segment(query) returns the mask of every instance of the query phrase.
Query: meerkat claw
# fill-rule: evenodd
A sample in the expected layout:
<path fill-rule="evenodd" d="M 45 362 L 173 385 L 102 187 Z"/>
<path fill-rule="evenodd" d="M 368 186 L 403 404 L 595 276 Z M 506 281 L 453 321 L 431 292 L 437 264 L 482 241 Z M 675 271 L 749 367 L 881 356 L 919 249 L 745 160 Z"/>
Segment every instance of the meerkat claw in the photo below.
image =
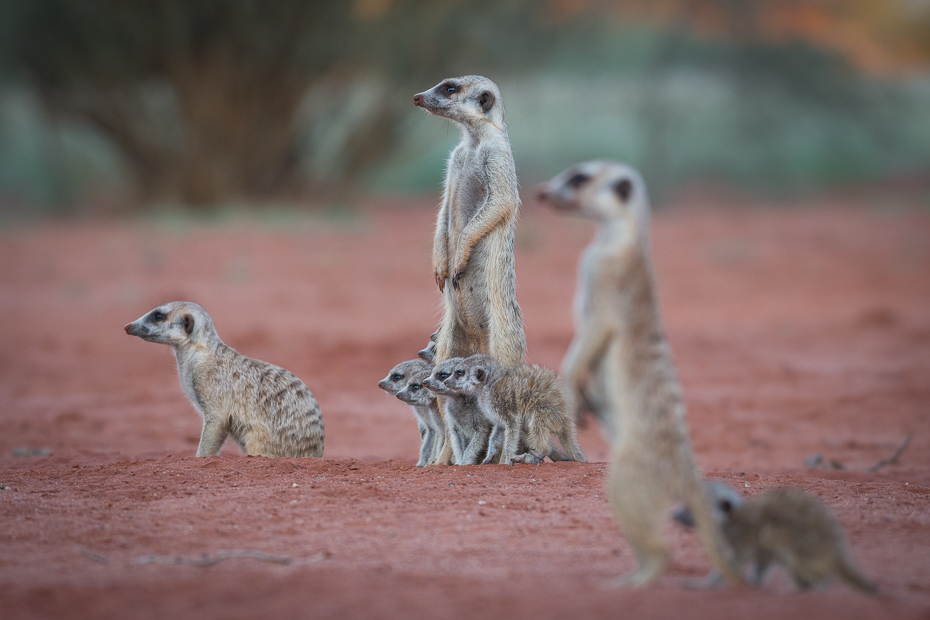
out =
<path fill-rule="evenodd" d="M 459 270 L 455 275 L 452 280 L 452 282 L 453 288 L 457 290 L 459 286 L 459 280 L 461 279 L 465 272 L 464 270 Z"/>

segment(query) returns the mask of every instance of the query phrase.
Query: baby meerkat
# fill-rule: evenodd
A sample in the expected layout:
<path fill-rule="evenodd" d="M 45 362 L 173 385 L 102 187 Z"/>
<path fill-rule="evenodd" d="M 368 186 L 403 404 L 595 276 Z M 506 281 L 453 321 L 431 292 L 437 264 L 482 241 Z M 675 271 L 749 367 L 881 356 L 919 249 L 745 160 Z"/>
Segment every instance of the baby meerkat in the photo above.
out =
<path fill-rule="evenodd" d="M 452 374 L 457 364 L 463 362 L 462 358 L 452 358 L 436 364 L 433 368 L 431 375 L 424 381 L 424 385 L 436 396 L 442 397 L 444 418 L 453 454 L 452 463 L 458 465 L 466 465 L 477 464 L 486 452 L 491 431 L 491 424 L 481 412 L 475 398 L 450 389 L 445 382 Z"/>
<path fill-rule="evenodd" d="M 488 355 L 476 354 L 456 363 L 451 374 L 445 381 L 446 386 L 459 393 L 475 398 L 482 413 L 494 425 L 484 463 L 490 463 L 497 451 L 502 449 L 501 464 L 512 464 L 516 462 L 539 463 L 552 451 L 551 436 L 556 435 L 570 460 L 585 462 L 586 458 L 577 441 L 574 422 L 569 413 L 558 377 L 554 371 L 537 365 L 522 365 L 515 368 L 506 368 Z M 524 453 L 518 453 L 522 446 Z"/>
<path fill-rule="evenodd" d="M 524 363 L 526 346 L 522 312 L 517 302 L 514 254 L 514 232 L 520 203 L 517 178 L 507 130 L 503 100 L 498 86 L 488 78 L 472 75 L 443 80 L 439 85 L 414 96 L 414 104 L 430 113 L 456 122 L 463 137 L 448 159 L 442 202 L 438 212 L 432 260 L 435 280 L 444 298 L 444 311 L 434 353 L 436 361 L 479 353 L 490 354 L 508 367 Z M 438 462 L 446 465 L 451 454 L 447 445 Z"/>
<path fill-rule="evenodd" d="M 705 487 L 714 504 L 724 537 L 733 550 L 737 566 L 752 563 L 752 583 L 761 584 L 771 563 L 784 565 L 798 589 L 805 589 L 827 583 L 833 576 L 839 576 L 852 587 L 868 594 L 877 594 L 878 588 L 861 574 L 851 560 L 841 526 L 828 507 L 812 496 L 798 489 L 781 487 L 744 500 L 734 488 L 717 481 L 706 481 Z M 689 527 L 694 525 L 693 515 L 686 507 L 675 513 L 675 520 Z"/>
<path fill-rule="evenodd" d="M 323 457 L 324 427 L 319 405 L 305 384 L 289 371 L 266 362 L 245 357 L 221 341 L 209 316 L 201 306 L 191 302 L 178 301 L 161 305 L 123 328 L 127 333 L 147 341 L 170 345 L 175 352 L 182 389 L 205 420 L 196 456 L 216 455 L 228 434 L 245 454 L 275 457 Z"/>
<path fill-rule="evenodd" d="M 649 239 L 649 203 L 645 185 L 638 172 L 628 166 L 608 161 L 592 161 L 569 168 L 539 188 L 538 197 L 560 211 L 594 219 L 598 224 L 597 236 L 582 258 L 576 302 L 577 330 L 562 368 L 573 410 L 577 412 L 589 387 L 597 387 L 599 407 L 614 420 L 616 430 L 608 483 L 608 495 L 613 511 L 636 552 L 640 566 L 617 582 L 641 587 L 657 579 L 664 571 L 670 556 L 663 534 L 663 519 L 669 502 L 681 501 L 694 513 L 699 535 L 714 567 L 733 583 L 744 582 L 733 566 L 732 552 L 724 540 L 705 491 L 691 445 L 683 398 L 670 348 L 664 334 L 657 304 Z"/>
<path fill-rule="evenodd" d="M 436 399 L 423 385 L 423 381 L 431 374 L 431 366 L 422 359 L 403 361 L 390 370 L 387 376 L 378 383 L 379 388 L 393 395 L 410 406 L 415 415 L 421 438 L 421 447 L 417 467 L 424 467 L 437 457 L 445 434 L 444 427 Z"/>

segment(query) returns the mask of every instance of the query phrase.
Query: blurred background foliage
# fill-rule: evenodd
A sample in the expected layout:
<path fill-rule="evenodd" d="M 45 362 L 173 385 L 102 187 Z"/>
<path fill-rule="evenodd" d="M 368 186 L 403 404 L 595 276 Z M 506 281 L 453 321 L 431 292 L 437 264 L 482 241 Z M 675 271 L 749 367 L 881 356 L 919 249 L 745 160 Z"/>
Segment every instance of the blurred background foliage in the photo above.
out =
<path fill-rule="evenodd" d="M 32 0 L 0 3 L 0 205 L 4 211 L 47 213 L 114 208 L 125 210 L 151 206 L 347 202 L 365 193 L 436 194 L 448 151 L 459 138 L 450 124 L 413 108 L 411 96 L 449 76 L 473 73 L 488 75 L 502 87 L 517 170 L 525 187 L 578 160 L 596 157 L 620 158 L 639 166 L 657 193 L 692 183 L 729 184 L 757 192 L 791 195 L 830 186 L 904 178 L 925 178 L 930 166 L 930 0 L 352 0 Z"/>

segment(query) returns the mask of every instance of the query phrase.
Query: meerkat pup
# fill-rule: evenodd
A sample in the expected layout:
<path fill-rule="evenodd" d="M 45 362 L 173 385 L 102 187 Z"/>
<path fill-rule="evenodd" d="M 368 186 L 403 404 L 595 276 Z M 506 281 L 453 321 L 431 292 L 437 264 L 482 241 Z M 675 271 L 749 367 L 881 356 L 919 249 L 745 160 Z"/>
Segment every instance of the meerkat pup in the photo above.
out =
<path fill-rule="evenodd" d="M 462 139 L 448 159 L 442 202 L 438 214 L 432 261 L 435 280 L 444 298 L 445 309 L 436 341 L 435 361 L 486 352 L 509 368 L 524 363 L 526 347 L 522 312 L 517 302 L 514 256 L 514 231 L 520 202 L 517 181 L 500 90 L 494 82 L 482 76 L 465 76 L 445 80 L 433 88 L 414 96 L 414 104 L 433 114 L 454 121 L 461 129 Z M 439 462 L 447 461 L 450 454 L 448 446 Z"/>
<path fill-rule="evenodd" d="M 574 421 L 568 413 L 566 402 L 558 377 L 554 371 L 537 365 L 522 365 L 515 368 L 506 368 L 488 355 L 477 354 L 464 359 L 455 365 L 445 383 L 447 387 L 461 394 L 475 398 L 481 411 L 493 426 L 484 464 L 490 463 L 498 450 L 503 450 L 500 462 L 508 465 L 516 462 L 539 463 L 552 452 L 551 435 L 556 434 L 570 461 L 587 461 L 577 442 Z M 524 453 L 518 453 L 522 446 Z"/>
<path fill-rule="evenodd" d="M 538 188 L 538 198 L 560 211 L 596 220 L 598 234 L 583 258 L 576 305 L 582 307 L 581 321 L 565 361 L 564 374 L 573 411 L 580 406 L 578 394 L 584 394 L 594 373 L 603 373 L 601 405 L 615 417 L 619 437 L 615 439 L 608 481 L 608 497 L 614 513 L 638 556 L 639 568 L 617 581 L 642 587 L 660 577 L 670 559 L 663 533 L 663 521 L 669 502 L 681 501 L 694 513 L 697 529 L 713 565 L 732 583 L 744 582 L 732 565 L 732 554 L 722 536 L 703 486 L 690 442 L 685 405 L 669 345 L 664 336 L 657 303 L 649 241 L 649 203 L 644 182 L 635 170 L 618 162 L 594 161 L 573 166 Z"/>
<path fill-rule="evenodd" d="M 463 358 L 453 358 L 435 364 L 430 375 L 423 383 L 436 396 L 442 397 L 444 418 L 453 455 L 452 463 L 456 465 L 466 465 L 477 464 L 486 452 L 491 431 L 491 424 L 481 412 L 475 398 L 458 392 L 448 387 L 445 382 L 453 373 L 457 365 L 462 362 Z"/>
<path fill-rule="evenodd" d="M 323 457 L 324 427 L 319 405 L 305 384 L 289 371 L 266 362 L 245 357 L 221 341 L 210 317 L 202 307 L 192 302 L 177 301 L 161 305 L 123 328 L 127 333 L 147 341 L 170 345 L 175 352 L 182 389 L 205 420 L 196 456 L 216 455 L 228 434 L 245 454 L 275 457 Z"/>
<path fill-rule="evenodd" d="M 827 583 L 833 576 L 839 576 L 852 587 L 869 594 L 877 594 L 878 588 L 861 574 L 851 560 L 841 526 L 829 508 L 814 497 L 796 488 L 776 488 L 746 500 L 732 487 L 717 481 L 706 481 L 705 487 L 714 505 L 725 539 L 733 551 L 737 566 L 752 564 L 752 582 L 758 585 L 762 583 L 771 563 L 784 565 L 798 589 L 805 589 Z M 689 527 L 694 525 L 694 518 L 687 507 L 675 512 L 675 520 Z"/>
<path fill-rule="evenodd" d="M 437 457 L 445 435 L 444 426 L 435 397 L 423 386 L 423 382 L 431 373 L 431 365 L 420 359 L 403 361 L 391 369 L 387 376 L 378 383 L 379 388 L 393 395 L 410 406 L 416 418 L 421 438 L 421 447 L 417 467 L 424 467 Z"/>

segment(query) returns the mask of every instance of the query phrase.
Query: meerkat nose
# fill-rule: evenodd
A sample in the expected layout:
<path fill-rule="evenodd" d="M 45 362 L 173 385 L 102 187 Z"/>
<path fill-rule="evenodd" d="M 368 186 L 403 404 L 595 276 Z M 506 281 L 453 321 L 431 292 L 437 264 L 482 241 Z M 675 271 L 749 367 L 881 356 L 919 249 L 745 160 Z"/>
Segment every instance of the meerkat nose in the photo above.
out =
<path fill-rule="evenodd" d="M 124 326 L 124 329 L 127 334 L 129 334 L 132 327 L 132 323 L 129 323 Z"/>
<path fill-rule="evenodd" d="M 548 184 L 543 183 L 536 186 L 534 192 L 536 199 L 540 201 L 544 201 L 548 198 L 549 194 L 548 188 Z"/>
<path fill-rule="evenodd" d="M 421 104 L 422 100 L 422 95 L 418 94 L 413 96 L 414 105 L 418 106 Z"/>

